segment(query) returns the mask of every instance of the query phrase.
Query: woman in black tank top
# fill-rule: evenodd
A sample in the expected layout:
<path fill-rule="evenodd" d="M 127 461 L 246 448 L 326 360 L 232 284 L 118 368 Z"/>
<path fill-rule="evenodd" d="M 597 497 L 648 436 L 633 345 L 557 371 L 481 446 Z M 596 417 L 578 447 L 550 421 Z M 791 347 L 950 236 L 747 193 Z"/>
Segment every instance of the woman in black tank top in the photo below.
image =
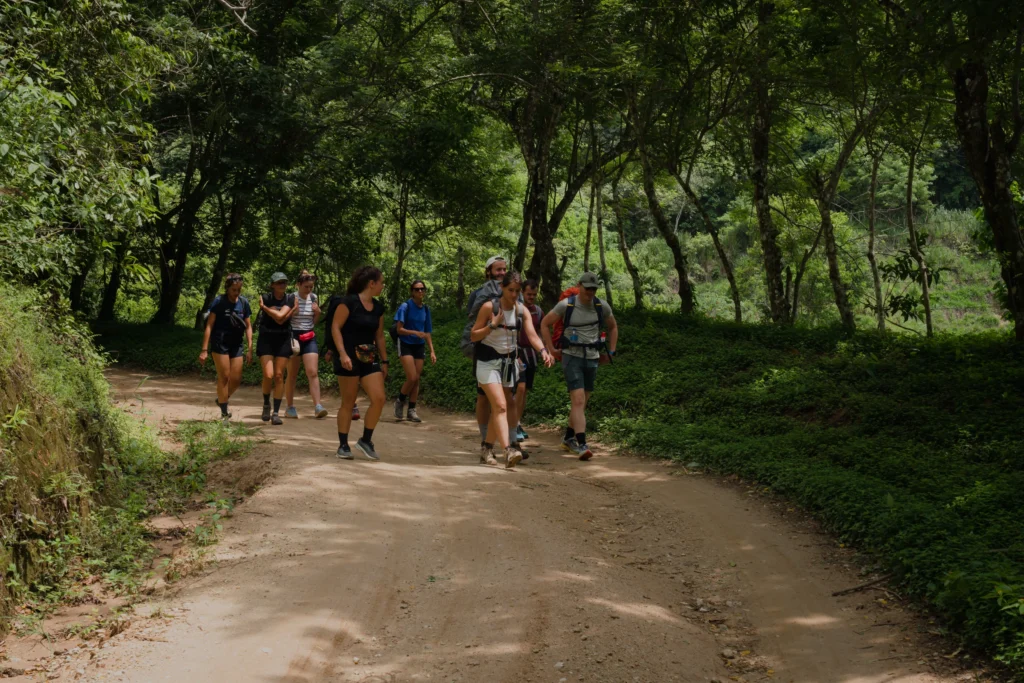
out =
<path fill-rule="evenodd" d="M 290 318 L 294 311 L 293 297 L 287 294 L 288 278 L 279 272 L 272 276 L 271 291 L 260 296 L 259 303 L 260 313 L 259 336 L 257 340 L 257 353 L 262 371 L 262 389 L 264 401 L 262 416 L 263 421 L 270 421 L 275 425 L 282 424 L 279 412 L 285 389 L 285 369 L 292 355 L 290 325 Z M 271 411 L 271 391 L 274 397 L 273 411 Z"/>
<path fill-rule="evenodd" d="M 384 285 L 382 271 L 372 266 L 363 266 L 355 271 L 348 285 L 347 294 L 337 306 L 330 322 L 329 332 L 332 336 L 336 353 L 333 363 L 342 399 L 337 419 L 339 441 L 338 458 L 353 459 L 352 451 L 348 443 L 348 434 L 352 419 L 352 412 L 360 384 L 371 401 L 365 417 L 363 434 L 355 446 L 370 460 L 379 460 L 372 440 L 373 432 L 382 412 L 385 400 L 385 382 L 388 364 L 383 325 L 384 305 L 376 298 L 381 292 Z"/>

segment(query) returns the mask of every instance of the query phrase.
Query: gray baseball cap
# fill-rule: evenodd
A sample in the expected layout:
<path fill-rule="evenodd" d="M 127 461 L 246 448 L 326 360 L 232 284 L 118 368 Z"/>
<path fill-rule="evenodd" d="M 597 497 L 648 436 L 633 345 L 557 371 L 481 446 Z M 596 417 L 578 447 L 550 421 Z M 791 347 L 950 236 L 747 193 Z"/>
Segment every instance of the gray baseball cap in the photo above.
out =
<path fill-rule="evenodd" d="M 282 281 L 288 282 L 288 277 L 282 272 L 276 272 L 271 276 L 270 283 L 276 283 Z"/>
<path fill-rule="evenodd" d="M 584 288 L 598 288 L 600 283 L 597 274 L 590 272 L 586 272 L 581 275 L 578 284 Z"/>

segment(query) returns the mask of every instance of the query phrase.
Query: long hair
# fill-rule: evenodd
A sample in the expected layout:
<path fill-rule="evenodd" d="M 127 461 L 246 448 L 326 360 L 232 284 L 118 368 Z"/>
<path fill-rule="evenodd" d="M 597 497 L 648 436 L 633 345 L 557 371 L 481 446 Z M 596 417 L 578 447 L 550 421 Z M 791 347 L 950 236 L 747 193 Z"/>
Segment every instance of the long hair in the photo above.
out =
<path fill-rule="evenodd" d="M 361 293 L 372 282 L 378 281 L 382 278 L 383 274 L 379 268 L 369 265 L 365 265 L 356 269 L 348 283 L 346 293 L 350 295 Z"/>
<path fill-rule="evenodd" d="M 317 276 L 314 275 L 307 270 L 303 269 L 300 274 L 297 280 L 297 284 L 301 285 L 309 281 L 317 282 Z"/>
<path fill-rule="evenodd" d="M 225 295 L 231 286 L 235 284 L 243 281 L 242 275 L 233 272 L 228 274 L 225 278 L 224 287 Z"/>

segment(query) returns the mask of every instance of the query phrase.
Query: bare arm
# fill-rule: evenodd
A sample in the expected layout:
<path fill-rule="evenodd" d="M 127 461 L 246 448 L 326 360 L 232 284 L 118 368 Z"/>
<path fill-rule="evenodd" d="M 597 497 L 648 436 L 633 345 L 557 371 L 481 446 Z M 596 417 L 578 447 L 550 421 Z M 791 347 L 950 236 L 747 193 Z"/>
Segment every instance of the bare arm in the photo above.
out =
<path fill-rule="evenodd" d="M 388 372 L 388 363 L 385 339 L 384 326 L 384 319 L 382 315 L 379 321 L 375 337 L 375 341 L 377 348 L 383 375 L 386 381 Z"/>
<path fill-rule="evenodd" d="M 345 350 L 341 329 L 348 317 L 350 312 L 346 304 L 338 304 L 332 322 L 331 333 L 340 362 L 349 358 Z"/>
<path fill-rule="evenodd" d="M 496 316 L 492 317 L 489 313 L 492 309 L 491 305 L 485 304 L 480 310 L 475 324 L 471 334 L 471 341 L 476 342 L 481 341 L 489 335 L 493 330 L 490 326 L 492 322 L 496 324 L 500 322 L 500 313 Z"/>
<path fill-rule="evenodd" d="M 552 353 L 555 352 L 552 334 L 552 326 L 558 321 L 560 317 L 553 309 L 544 316 L 541 322 L 541 333 L 545 347 Z"/>
<path fill-rule="evenodd" d="M 427 333 L 422 332 L 413 330 L 409 330 L 405 328 L 403 321 L 397 321 L 396 330 L 399 335 L 405 335 L 414 336 L 423 339 L 427 339 Z"/>
<path fill-rule="evenodd" d="M 253 333 L 251 317 L 245 319 L 246 325 L 247 353 L 247 361 L 251 363 L 253 350 Z"/>
<path fill-rule="evenodd" d="M 199 357 L 200 363 L 204 364 L 208 356 L 209 344 L 213 324 L 217 315 L 211 312 L 208 317 L 204 332 L 201 348 L 201 352 Z"/>
<path fill-rule="evenodd" d="M 614 353 L 617 347 L 618 333 L 617 321 L 614 317 L 610 317 L 605 320 L 607 331 L 607 342 L 608 350 Z"/>
<path fill-rule="evenodd" d="M 268 316 L 277 323 L 282 325 L 290 319 L 293 310 L 294 308 L 286 305 L 278 309 L 268 307 L 264 304 L 262 296 L 259 298 L 261 310 Z"/>

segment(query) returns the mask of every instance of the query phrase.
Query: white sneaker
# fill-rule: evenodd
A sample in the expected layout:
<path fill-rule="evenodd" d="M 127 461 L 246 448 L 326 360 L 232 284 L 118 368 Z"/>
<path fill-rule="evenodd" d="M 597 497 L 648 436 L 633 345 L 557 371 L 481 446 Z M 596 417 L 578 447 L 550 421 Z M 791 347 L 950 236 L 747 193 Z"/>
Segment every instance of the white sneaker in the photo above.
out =
<path fill-rule="evenodd" d="M 522 458 L 522 454 L 516 449 L 510 446 L 505 452 L 506 461 L 505 468 L 507 469 L 511 469 L 521 462 Z"/>

